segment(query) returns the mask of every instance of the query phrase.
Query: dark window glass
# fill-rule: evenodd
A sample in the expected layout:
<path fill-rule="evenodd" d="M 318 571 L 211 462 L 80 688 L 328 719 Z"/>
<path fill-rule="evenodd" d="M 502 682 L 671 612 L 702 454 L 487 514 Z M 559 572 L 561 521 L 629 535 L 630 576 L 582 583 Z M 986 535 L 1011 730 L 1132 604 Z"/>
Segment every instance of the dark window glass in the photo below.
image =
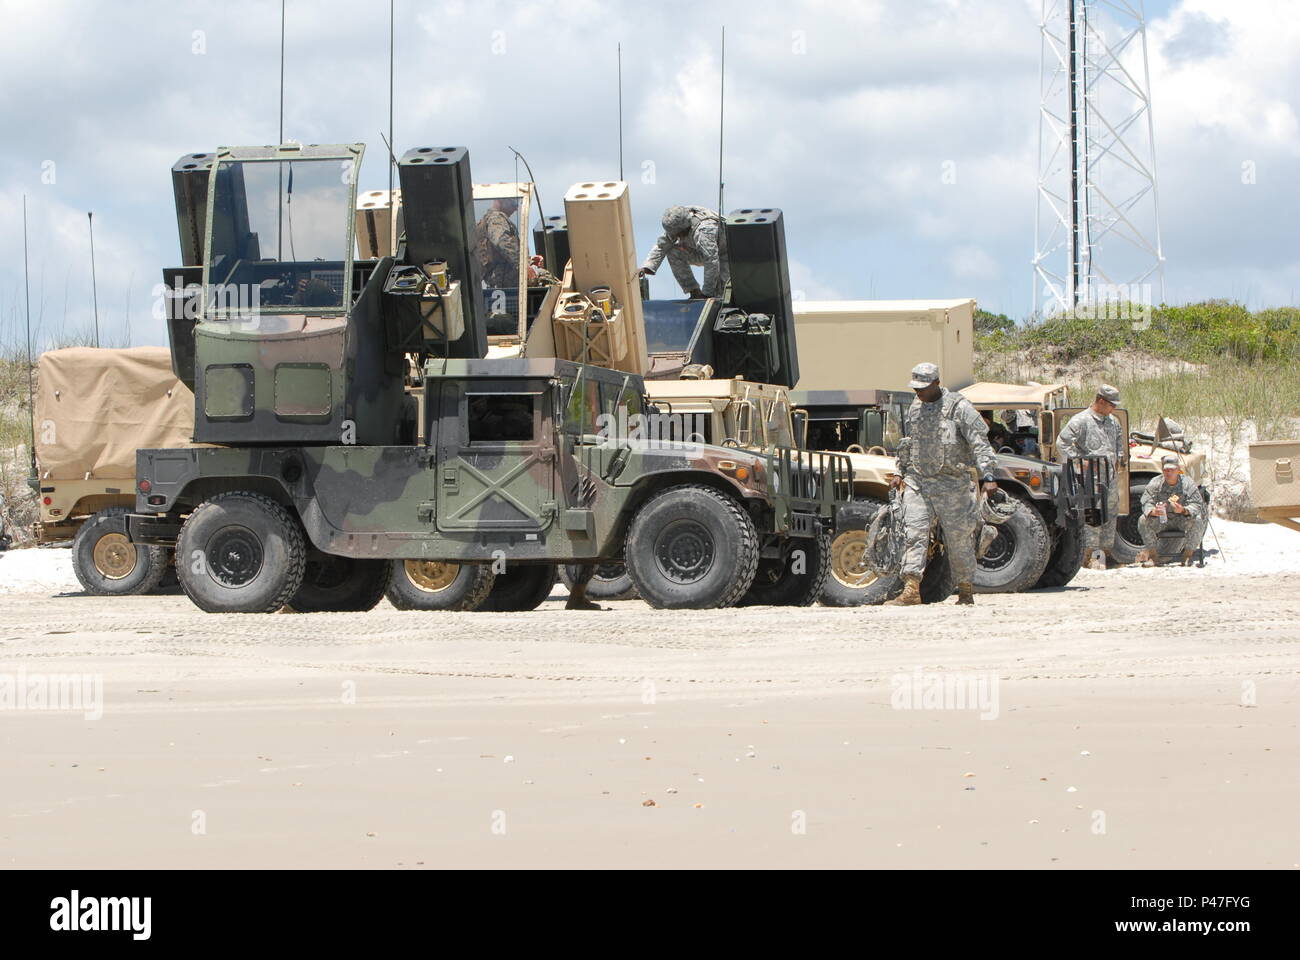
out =
<path fill-rule="evenodd" d="M 535 397 L 526 395 L 482 395 L 468 394 L 468 439 L 469 443 L 484 442 L 511 442 L 530 441 L 535 438 L 534 425 Z"/>

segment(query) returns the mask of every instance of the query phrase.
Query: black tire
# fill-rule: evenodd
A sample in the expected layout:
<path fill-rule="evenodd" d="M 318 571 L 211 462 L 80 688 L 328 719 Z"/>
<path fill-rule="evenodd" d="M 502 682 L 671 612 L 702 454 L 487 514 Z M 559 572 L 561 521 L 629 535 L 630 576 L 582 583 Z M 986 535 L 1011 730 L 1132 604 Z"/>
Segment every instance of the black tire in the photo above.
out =
<path fill-rule="evenodd" d="M 495 577 L 489 564 L 462 564 L 415 560 L 393 560 L 386 595 L 390 603 L 398 610 L 427 610 L 465 611 L 478 609 L 493 587 Z"/>
<path fill-rule="evenodd" d="M 495 580 L 486 597 L 476 609 L 483 612 L 520 612 L 534 610 L 548 598 L 557 581 L 556 565 L 548 563 L 534 564 L 519 564 L 509 565 L 505 572 L 496 575 Z"/>
<path fill-rule="evenodd" d="M 628 571 L 642 598 L 656 609 L 706 609 L 733 606 L 749 589 L 760 561 L 757 535 L 751 518 L 732 497 L 704 485 L 682 485 L 661 490 L 640 507 L 628 531 L 624 554 Z"/>
<path fill-rule="evenodd" d="M 361 559 L 318 553 L 314 553 L 306 559 L 302 583 L 287 605 L 290 610 L 301 613 L 328 612 L 360 612 L 372 610 L 384 595 L 389 581 L 391 565 L 389 560 Z"/>
<path fill-rule="evenodd" d="M 126 506 L 112 506 L 97 512 L 83 522 L 74 539 L 72 547 L 73 568 L 76 578 L 88 594 L 98 596 L 119 596 L 143 594 L 155 589 L 167 571 L 167 552 L 165 547 L 130 543 L 124 534 L 111 529 L 109 522 L 130 512 Z"/>
<path fill-rule="evenodd" d="M 1072 581 L 1082 567 L 1085 559 L 1085 528 L 1082 521 L 1072 521 L 1059 530 L 1046 568 L 1033 589 L 1055 588 L 1062 587 Z"/>
<path fill-rule="evenodd" d="M 973 587 L 975 593 L 1013 593 L 1031 589 L 1043 575 L 1052 554 L 1051 533 L 1043 517 L 1032 503 L 1022 499 L 1014 513 L 997 527 L 997 536 L 983 558 L 977 558 Z"/>
<path fill-rule="evenodd" d="M 181 589 L 175 565 L 175 549 L 165 548 L 166 558 L 166 568 L 160 581 L 155 590 L 160 593 L 180 593 Z"/>
<path fill-rule="evenodd" d="M 1116 525 L 1116 533 L 1114 545 L 1109 552 L 1112 559 L 1122 565 L 1136 564 L 1138 555 L 1144 548 L 1138 524 L 1141 513 L 1140 506 L 1142 495 L 1151 477 L 1143 477 L 1138 479 L 1130 478 L 1130 513 L 1120 516 Z"/>
<path fill-rule="evenodd" d="M 831 546 L 831 537 L 829 531 L 819 531 L 814 538 L 791 538 L 786 545 L 781 559 L 761 559 L 753 581 L 749 589 L 739 602 L 739 606 L 810 606 L 818 600 L 829 577 Z M 802 551 L 801 573 L 795 573 L 795 561 L 799 559 Z"/>
<path fill-rule="evenodd" d="M 177 545 L 177 572 L 184 592 L 202 611 L 218 613 L 273 613 L 284 607 L 302 585 L 306 560 L 304 536 L 298 521 L 281 505 L 265 495 L 244 491 L 219 494 L 199 505 L 182 526 Z"/>
<path fill-rule="evenodd" d="M 587 588 L 587 598 L 593 601 L 613 601 L 637 599 L 639 594 L 626 569 L 626 565 L 618 561 L 599 562 Z M 560 565 L 559 571 L 560 579 L 571 593 L 578 568 L 576 564 Z"/>

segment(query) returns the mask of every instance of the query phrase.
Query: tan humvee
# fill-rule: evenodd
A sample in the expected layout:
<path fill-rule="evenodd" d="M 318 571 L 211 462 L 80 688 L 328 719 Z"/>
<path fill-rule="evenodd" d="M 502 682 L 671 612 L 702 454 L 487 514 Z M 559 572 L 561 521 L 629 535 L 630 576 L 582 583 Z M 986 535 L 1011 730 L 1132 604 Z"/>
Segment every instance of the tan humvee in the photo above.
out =
<path fill-rule="evenodd" d="M 1204 475 L 1205 456 L 1201 453 L 1191 451 L 1189 443 L 1169 421 L 1162 419 L 1155 435 L 1131 432 L 1127 411 L 1119 408 L 1115 413 L 1129 442 L 1127 460 L 1119 466 L 1120 514 L 1112 557 L 1122 563 L 1133 563 L 1143 546 L 1137 527 L 1138 512 L 1134 508 L 1148 482 L 1161 473 L 1161 459 L 1172 453 L 1180 458 L 1184 472 L 1199 486 Z M 1005 412 L 1020 412 L 1019 428 L 1009 431 L 1016 451 L 1051 461 L 1059 461 L 1056 438 L 1069 419 L 1086 408 L 1071 403 L 1068 386 L 1060 384 L 1037 384 L 1019 385 L 980 381 L 960 391 L 981 411 L 992 411 L 996 420 Z"/>
<path fill-rule="evenodd" d="M 137 448 L 193 446 L 194 396 L 172 371 L 170 350 L 159 346 L 118 349 L 79 347 L 47 351 L 39 357 L 35 416 L 37 469 L 34 479 L 40 514 L 33 531 L 38 544 L 72 541 L 74 573 L 88 592 L 101 595 L 141 594 L 158 585 L 170 562 L 163 548 L 131 545 L 125 534 L 114 529 L 113 519 L 134 509 Z"/>

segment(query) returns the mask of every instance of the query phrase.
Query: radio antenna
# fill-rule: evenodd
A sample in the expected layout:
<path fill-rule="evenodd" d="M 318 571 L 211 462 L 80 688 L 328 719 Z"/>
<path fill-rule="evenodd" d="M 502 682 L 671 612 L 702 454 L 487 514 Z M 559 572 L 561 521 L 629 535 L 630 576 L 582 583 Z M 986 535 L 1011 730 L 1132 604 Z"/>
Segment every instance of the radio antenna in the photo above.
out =
<path fill-rule="evenodd" d="M 386 144 L 388 148 L 390 159 L 388 167 L 388 198 L 390 213 L 390 225 L 394 232 L 396 228 L 396 207 L 393 191 L 393 164 L 396 160 L 393 156 L 394 124 L 394 0 L 390 0 L 389 103 L 389 134 Z"/>
<path fill-rule="evenodd" d="M 539 216 L 541 220 L 543 229 L 543 253 L 545 262 L 550 270 L 555 263 L 554 239 L 546 220 L 535 178 L 526 158 L 513 147 L 507 146 L 517 160 L 523 163 L 534 188 L 533 193 L 537 200 Z"/>
<path fill-rule="evenodd" d="M 723 191 L 724 187 L 723 174 L 723 145 L 725 98 L 725 24 L 721 29 L 720 85 L 719 131 L 718 192 L 719 190 L 718 211 L 719 216 L 723 216 Z"/>
<path fill-rule="evenodd" d="M 618 82 L 617 86 L 618 94 L 618 127 L 619 149 L 619 179 L 621 182 L 624 178 L 623 149 L 623 114 L 621 60 L 621 42 L 617 44 Z"/>
<path fill-rule="evenodd" d="M 278 145 L 283 145 L 284 139 L 283 119 L 284 115 L 284 75 L 285 53 L 285 10 L 286 0 L 281 0 L 281 17 L 279 89 L 279 108 Z M 277 262 L 283 262 L 283 197 L 284 175 L 283 162 L 277 162 L 278 183 L 277 224 Z"/>
<path fill-rule="evenodd" d="M 29 393 L 29 415 L 30 437 L 29 452 L 33 477 L 36 471 L 34 422 L 34 392 L 32 368 L 29 277 L 28 268 L 28 240 L 26 195 L 23 194 L 23 239 L 24 261 L 24 281 L 26 308 L 26 336 L 27 374 Z"/>
<path fill-rule="evenodd" d="M 88 212 L 88 221 L 90 244 L 90 257 L 92 272 L 92 289 L 94 316 L 94 340 L 96 348 L 100 346 L 97 299 L 97 286 L 93 234 L 93 212 Z"/>

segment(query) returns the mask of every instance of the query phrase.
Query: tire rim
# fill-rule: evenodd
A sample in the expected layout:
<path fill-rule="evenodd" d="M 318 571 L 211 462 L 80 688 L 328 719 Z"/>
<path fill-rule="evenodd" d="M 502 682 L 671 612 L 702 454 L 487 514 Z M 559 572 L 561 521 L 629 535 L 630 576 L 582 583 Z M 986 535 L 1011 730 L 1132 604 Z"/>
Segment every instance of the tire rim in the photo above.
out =
<path fill-rule="evenodd" d="M 1137 524 L 1137 517 L 1133 512 L 1119 518 L 1116 527 L 1117 537 L 1136 550 L 1145 549 Z"/>
<path fill-rule="evenodd" d="M 409 559 L 403 562 L 408 579 L 421 591 L 433 593 L 439 592 L 449 588 L 460 572 L 460 564 L 435 561 Z"/>
<path fill-rule="evenodd" d="M 998 527 L 996 536 L 983 557 L 978 558 L 979 566 L 986 570 L 998 570 L 1009 564 L 1014 556 L 1016 544 L 1015 535 L 1003 525 Z"/>
<path fill-rule="evenodd" d="M 135 547 L 124 534 L 114 532 L 105 534 L 95 544 L 93 551 L 93 562 L 96 569 L 104 578 L 111 580 L 123 580 L 135 570 L 138 560 Z"/>
<path fill-rule="evenodd" d="M 879 576 L 866 565 L 867 543 L 867 534 L 865 530 L 849 530 L 838 535 L 833 541 L 831 551 L 831 572 L 836 581 L 849 589 L 859 589 L 869 586 Z"/>
<path fill-rule="evenodd" d="M 593 580 L 597 579 L 607 581 L 611 581 L 618 580 L 626 576 L 626 569 L 624 563 L 614 562 L 597 564 L 593 576 Z"/>
<path fill-rule="evenodd" d="M 261 541 L 254 532 L 244 526 L 230 526 L 220 530 L 209 540 L 205 554 L 209 574 L 217 582 L 228 587 L 240 587 L 254 580 L 260 571 L 263 561 L 263 551 Z"/>
<path fill-rule="evenodd" d="M 679 520 L 667 525 L 657 538 L 655 545 L 655 555 L 660 571 L 671 581 L 681 584 L 695 583 L 705 576 L 712 567 L 714 552 L 713 538 L 708 529 L 695 520 Z"/>

